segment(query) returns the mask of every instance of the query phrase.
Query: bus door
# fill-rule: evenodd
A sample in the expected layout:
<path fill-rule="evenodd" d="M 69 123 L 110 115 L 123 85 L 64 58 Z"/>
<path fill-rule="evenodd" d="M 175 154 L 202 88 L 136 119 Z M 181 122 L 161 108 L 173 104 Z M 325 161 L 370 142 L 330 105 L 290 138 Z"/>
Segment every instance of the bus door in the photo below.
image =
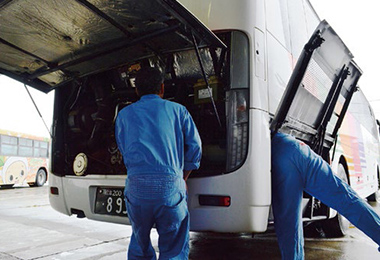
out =
<path fill-rule="evenodd" d="M 303 50 L 289 81 L 277 111 L 271 123 L 271 132 L 274 133 L 278 131 L 291 134 L 297 138 L 309 144 L 317 154 L 325 156 L 333 145 L 335 138 L 353 94 L 357 88 L 357 83 L 362 73 L 360 69 L 353 60 L 352 54 L 339 37 L 326 21 L 322 21 L 315 31 Z"/>
<path fill-rule="evenodd" d="M 317 28 L 303 50 L 297 63 L 283 96 L 278 109 L 270 125 L 272 134 L 278 131 L 292 135 L 308 144 L 313 150 L 329 162 L 329 152 L 336 140 L 338 130 L 342 122 L 353 94 L 357 89 L 357 83 L 362 73 L 359 67 L 355 64 L 351 53 L 339 37 L 326 21 L 322 21 Z M 314 198 L 304 192 L 304 199 L 308 200 L 305 210 L 303 214 L 304 219 L 329 218 L 329 209 Z"/>

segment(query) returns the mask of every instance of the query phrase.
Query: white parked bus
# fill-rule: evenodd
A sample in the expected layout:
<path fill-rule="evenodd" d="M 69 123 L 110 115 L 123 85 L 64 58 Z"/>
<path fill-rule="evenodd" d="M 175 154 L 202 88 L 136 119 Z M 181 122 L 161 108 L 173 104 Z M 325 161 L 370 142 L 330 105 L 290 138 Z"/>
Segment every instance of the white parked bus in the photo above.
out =
<path fill-rule="evenodd" d="M 192 115 L 203 141 L 203 155 L 200 169 L 194 172 L 188 182 L 191 230 L 225 232 L 263 232 L 267 229 L 271 202 L 270 143 L 271 129 L 290 133 L 310 144 L 327 159 L 332 156 L 334 169 L 341 168 L 337 162 L 346 160 L 344 171 L 353 185 L 355 158 L 343 145 L 335 146 L 336 136 L 361 73 L 348 49 L 325 21 L 321 23 L 307 0 L 180 0 L 133 0 L 112 2 L 106 1 L 49 1 L 35 0 L 32 5 L 28 2 L 8 2 L 0 6 L 0 14 L 6 22 L 0 29 L 0 72 L 45 92 L 55 89 L 50 187 L 50 203 L 54 209 L 68 215 L 75 214 L 95 220 L 129 224 L 122 196 L 125 178 L 127 174 L 114 138 L 114 120 L 121 109 L 137 100 L 134 88 L 134 74 L 142 66 L 157 66 L 165 73 L 165 98 L 185 105 Z M 335 213 L 305 194 L 304 220 L 321 220 L 334 217 Z M 362 181 L 370 184 L 359 193 L 365 198 L 377 190 L 376 168 L 380 160 L 373 145 L 370 171 Z"/>

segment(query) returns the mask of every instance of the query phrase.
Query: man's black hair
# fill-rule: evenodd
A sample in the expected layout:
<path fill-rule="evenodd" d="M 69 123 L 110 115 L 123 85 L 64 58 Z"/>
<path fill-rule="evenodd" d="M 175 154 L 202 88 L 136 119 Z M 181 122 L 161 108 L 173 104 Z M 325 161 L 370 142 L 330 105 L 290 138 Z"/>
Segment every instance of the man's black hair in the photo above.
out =
<path fill-rule="evenodd" d="M 135 81 L 135 85 L 137 88 L 140 97 L 141 96 L 148 94 L 157 94 L 159 93 L 161 88 L 161 84 L 163 83 L 164 79 L 163 75 L 159 69 L 154 67 L 144 67 L 139 70 L 136 75 Z"/>

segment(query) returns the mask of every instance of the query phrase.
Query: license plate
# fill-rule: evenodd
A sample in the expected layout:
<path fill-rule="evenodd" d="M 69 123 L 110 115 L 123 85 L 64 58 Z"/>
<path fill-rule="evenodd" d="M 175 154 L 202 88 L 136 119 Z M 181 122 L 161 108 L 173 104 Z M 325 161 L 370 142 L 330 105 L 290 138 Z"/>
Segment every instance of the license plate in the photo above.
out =
<path fill-rule="evenodd" d="M 95 204 L 95 213 L 100 214 L 111 215 L 122 216 L 127 217 L 126 207 L 124 199 L 124 188 L 106 187 L 97 187 L 96 199 Z"/>

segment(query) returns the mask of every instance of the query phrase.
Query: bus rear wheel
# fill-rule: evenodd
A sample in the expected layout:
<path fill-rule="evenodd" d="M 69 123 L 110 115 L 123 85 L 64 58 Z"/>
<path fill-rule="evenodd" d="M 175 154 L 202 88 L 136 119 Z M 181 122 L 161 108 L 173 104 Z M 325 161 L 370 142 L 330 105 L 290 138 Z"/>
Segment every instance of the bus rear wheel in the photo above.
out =
<path fill-rule="evenodd" d="M 376 191 L 376 192 L 367 197 L 367 200 L 371 202 L 376 202 L 379 198 L 380 195 L 379 194 L 380 191 Z"/>
<path fill-rule="evenodd" d="M 337 214 L 334 218 L 321 221 L 322 228 L 326 237 L 331 238 L 341 237 L 345 235 L 347 232 L 349 228 L 350 222 L 344 217 L 341 214 L 337 213 Z M 347 172 L 343 164 L 339 162 L 337 176 L 343 181 L 348 184 Z"/>
<path fill-rule="evenodd" d="M 34 183 L 29 184 L 30 186 L 35 187 L 40 187 L 44 185 L 47 179 L 47 175 L 45 170 L 43 169 L 39 169 L 36 175 L 36 178 Z"/>

